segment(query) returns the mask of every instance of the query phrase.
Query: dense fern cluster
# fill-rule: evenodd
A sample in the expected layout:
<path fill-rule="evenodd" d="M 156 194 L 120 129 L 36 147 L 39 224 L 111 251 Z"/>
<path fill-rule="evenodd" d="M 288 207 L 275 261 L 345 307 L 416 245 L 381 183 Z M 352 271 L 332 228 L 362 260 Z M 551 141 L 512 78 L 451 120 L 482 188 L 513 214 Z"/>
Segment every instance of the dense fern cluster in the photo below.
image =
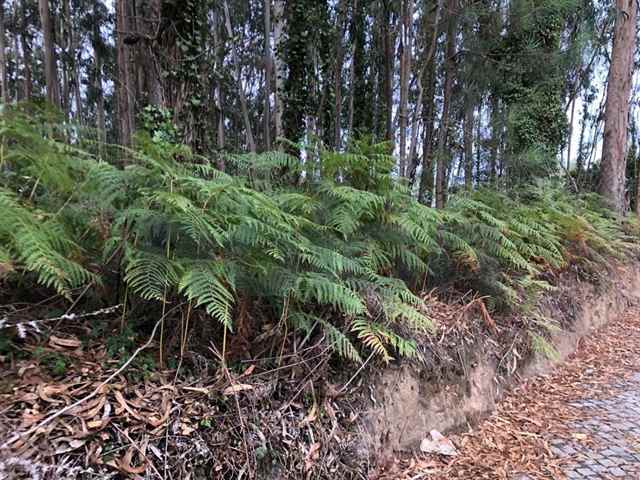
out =
<path fill-rule="evenodd" d="M 541 271 L 559 268 L 579 254 L 592 262 L 627 247 L 623 228 L 591 199 L 570 199 L 558 189 L 540 186 L 515 199 L 486 189 L 454 200 L 448 210 L 440 211 L 419 204 L 407 189 L 395 180 L 387 147 L 362 140 L 345 153 L 306 151 L 303 163 L 282 152 L 225 157 L 227 174 L 183 147 L 140 136 L 136 150 L 122 152 L 124 167 L 101 160 L 88 148 L 72 147 L 28 116 L 15 111 L 4 115 L 0 124 L 2 143 L 0 198 L 0 273 L 34 274 L 37 281 L 65 295 L 88 283 L 125 281 L 128 296 L 165 303 L 181 297 L 205 311 L 230 331 L 241 303 L 259 306 L 263 313 L 308 333 L 321 329 L 339 354 L 358 361 L 361 347 L 388 360 L 394 355 L 415 356 L 414 333 L 433 330 L 432 322 L 422 314 L 417 293 L 436 278 L 454 275 L 475 281 L 478 288 L 515 304 L 522 289 L 545 285 L 537 279 Z"/>

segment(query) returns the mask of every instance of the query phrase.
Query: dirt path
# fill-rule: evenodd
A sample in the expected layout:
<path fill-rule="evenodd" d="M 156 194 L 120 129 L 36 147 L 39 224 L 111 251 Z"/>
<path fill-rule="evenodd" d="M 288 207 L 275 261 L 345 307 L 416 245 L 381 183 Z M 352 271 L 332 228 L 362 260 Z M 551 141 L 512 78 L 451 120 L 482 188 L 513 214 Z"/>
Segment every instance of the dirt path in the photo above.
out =
<path fill-rule="evenodd" d="M 467 433 L 451 437 L 461 453 L 456 457 L 444 458 L 423 456 L 399 459 L 382 478 L 407 479 L 499 479 L 510 480 L 565 479 L 640 479 L 640 309 L 630 309 L 624 317 L 582 340 L 576 353 L 550 375 L 532 379 L 506 396 L 494 414 Z"/>

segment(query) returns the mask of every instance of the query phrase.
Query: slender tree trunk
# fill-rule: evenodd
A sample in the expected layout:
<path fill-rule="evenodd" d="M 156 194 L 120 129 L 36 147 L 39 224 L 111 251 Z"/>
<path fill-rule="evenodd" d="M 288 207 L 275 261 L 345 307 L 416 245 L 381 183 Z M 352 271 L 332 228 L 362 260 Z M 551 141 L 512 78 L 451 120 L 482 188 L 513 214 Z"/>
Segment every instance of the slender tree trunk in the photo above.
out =
<path fill-rule="evenodd" d="M 445 55 L 445 80 L 443 90 L 443 107 L 441 120 L 439 128 L 437 153 L 436 160 L 436 208 L 444 208 L 446 199 L 446 161 L 448 157 L 447 146 L 449 118 L 449 113 L 455 74 L 455 65 L 457 21 L 457 0 L 448 0 L 448 5 L 447 12 L 448 16 L 447 43 Z"/>
<path fill-rule="evenodd" d="M 334 86 L 334 96 L 335 100 L 334 107 L 334 136 L 333 147 L 337 150 L 341 148 L 342 126 L 342 73 L 344 58 L 344 37 L 346 22 L 347 6 L 345 0 L 341 0 L 338 6 L 338 27 L 336 37 L 336 59 L 334 65 L 334 76 L 333 80 Z"/>
<path fill-rule="evenodd" d="M 96 103 L 96 124 L 99 146 L 99 152 L 102 153 L 103 145 L 106 141 L 106 127 L 103 84 L 102 83 L 102 70 L 101 46 L 100 31 L 98 23 L 97 2 L 95 2 L 93 11 L 94 15 L 94 21 L 92 27 L 93 28 L 91 40 L 94 53 L 94 74 L 93 78 Z"/>
<path fill-rule="evenodd" d="M 32 81 L 32 71 L 31 66 L 32 62 L 31 51 L 31 46 L 27 40 L 27 22 L 25 12 L 25 0 L 22 0 L 20 4 L 20 21 L 21 31 L 19 36 L 23 62 L 24 72 L 23 86 L 24 98 L 27 101 L 31 99 L 33 86 Z"/>
<path fill-rule="evenodd" d="M 98 139 L 100 143 L 106 142 L 106 123 L 105 119 L 104 96 L 102 82 L 102 62 L 98 54 L 96 54 L 95 63 L 96 61 L 96 68 L 94 80 L 94 87 L 96 91 L 96 124 L 98 132 Z"/>
<path fill-rule="evenodd" d="M 383 86 L 385 101 L 385 140 L 392 143 L 394 142 L 393 120 L 393 77 L 394 55 L 394 40 L 391 31 L 391 14 L 387 0 L 382 0 L 384 6 L 383 31 L 384 59 L 385 57 L 384 68 Z M 393 151 L 393 144 L 390 149 Z"/>
<path fill-rule="evenodd" d="M 635 197 L 635 212 L 636 216 L 640 217 L 640 152 L 636 152 L 635 167 L 636 188 Z"/>
<path fill-rule="evenodd" d="M 491 131 L 489 163 L 488 167 L 489 171 L 488 177 L 490 183 L 494 183 L 496 179 L 496 173 L 498 162 L 498 147 L 500 143 L 502 132 L 500 116 L 499 100 L 495 94 L 492 94 L 490 99 Z"/>
<path fill-rule="evenodd" d="M 6 48 L 5 41 L 5 9 L 4 0 L 0 0 L 0 75 L 1 99 L 4 104 L 8 104 L 9 102 L 8 82 L 7 69 Z"/>
<path fill-rule="evenodd" d="M 354 112 L 354 107 L 355 83 L 355 77 L 356 49 L 354 44 L 352 48 L 351 58 L 351 62 L 349 72 L 349 94 L 348 101 L 347 132 L 348 138 L 353 138 Z"/>
<path fill-rule="evenodd" d="M 406 173 L 406 153 L 408 122 L 408 109 L 409 81 L 411 73 L 412 41 L 413 5 L 413 0 L 403 0 L 401 4 L 402 6 L 402 29 L 401 33 L 400 84 L 399 126 L 400 132 L 399 159 L 399 176 L 404 177 Z"/>
<path fill-rule="evenodd" d="M 61 49 L 62 87 L 62 94 L 61 101 L 66 118 L 71 118 L 71 82 L 73 77 L 72 70 L 73 69 L 72 62 L 71 42 L 70 38 L 71 34 L 71 24 L 69 0 L 62 0 L 62 14 L 59 20 L 59 45 Z"/>
<path fill-rule="evenodd" d="M 20 66 L 24 64 L 21 53 L 19 43 L 19 39 L 17 34 L 13 34 L 13 46 L 15 57 L 15 61 L 16 65 L 15 72 L 14 95 L 15 100 L 19 101 L 23 100 L 23 93 L 20 88 L 19 83 L 19 78 Z"/>
<path fill-rule="evenodd" d="M 435 130 L 434 128 L 436 112 L 435 104 L 436 84 L 435 86 L 436 64 L 435 59 L 431 64 L 427 80 L 428 84 L 423 109 L 424 115 L 423 149 L 422 156 L 422 169 L 419 186 L 418 199 L 422 204 L 431 205 L 433 192 L 434 180 L 433 157 L 434 135 Z M 410 185 L 414 184 L 415 172 L 410 172 Z"/>
<path fill-rule="evenodd" d="M 275 116 L 274 120 L 275 134 L 276 138 L 281 138 L 283 135 L 283 114 L 284 110 L 283 99 L 285 71 L 285 65 L 283 60 L 285 39 L 284 33 L 285 29 L 284 0 L 274 0 L 274 29 L 275 53 L 274 57 L 275 75 Z"/>
<path fill-rule="evenodd" d="M 265 64 L 265 86 L 264 117 L 264 132 L 265 148 L 270 151 L 271 147 L 271 92 L 272 70 L 272 59 L 273 59 L 271 47 L 271 11 L 270 0 L 264 0 L 264 17 L 265 39 L 265 56 L 264 60 Z"/>
<path fill-rule="evenodd" d="M 575 96 L 571 103 L 571 110 L 569 122 L 569 128 L 567 145 L 567 149 L 566 170 L 568 174 L 570 172 L 571 162 L 571 155 L 573 134 L 574 126 L 575 113 L 576 101 Z"/>
<path fill-rule="evenodd" d="M 468 191 L 472 190 L 473 186 L 473 135 L 475 123 L 474 120 L 474 105 L 468 98 L 465 107 L 465 114 L 463 130 L 464 158 L 464 177 L 465 189 Z"/>
<path fill-rule="evenodd" d="M 128 51 L 124 41 L 128 31 L 128 13 L 126 0 L 117 0 L 116 5 L 116 20 L 117 38 L 116 42 L 117 52 L 118 82 L 116 90 L 117 94 L 117 106 L 119 126 L 119 136 L 120 144 L 126 146 L 130 146 L 134 127 L 134 125 L 130 122 L 133 106 L 130 102 L 130 94 L 131 84 Z"/>
<path fill-rule="evenodd" d="M 233 34 L 228 5 L 226 0 L 223 3 L 225 15 L 225 25 L 229 41 L 232 42 L 231 47 L 231 52 L 234 64 L 235 64 L 237 77 L 236 81 L 238 90 L 240 103 L 248 147 L 251 152 L 256 152 L 256 148 L 248 111 L 247 101 L 242 83 L 242 73 L 240 61 L 237 52 Z"/>
<path fill-rule="evenodd" d="M 444 0 L 438 0 L 432 27 L 427 20 L 425 31 L 425 41 L 430 35 L 431 40 L 429 48 L 423 48 L 422 65 L 421 70 L 417 73 L 418 91 L 418 98 L 414 110 L 411 129 L 412 133 L 408 167 L 406 175 L 409 180 L 409 185 L 413 186 L 415 179 L 418 166 L 420 162 L 417 152 L 418 126 L 419 121 L 425 111 L 427 112 L 423 119 L 423 123 L 425 131 L 425 140 L 422 145 L 424 150 L 427 140 L 427 134 L 430 142 L 433 131 L 434 98 L 435 92 L 434 80 L 435 76 L 435 54 L 439 29 L 440 15 Z M 425 80 L 427 85 L 427 98 L 425 103 L 424 96 L 424 86 Z M 425 79 L 425 72 L 427 72 L 427 76 Z M 431 125 L 426 124 L 431 121 Z"/>
<path fill-rule="evenodd" d="M 628 123 L 634 54 L 636 49 L 636 30 L 637 8 L 636 0 L 616 0 L 617 12 L 607 90 L 607 98 L 605 110 L 605 122 L 599 188 L 599 192 L 608 202 L 615 211 L 622 214 L 626 208 L 625 191 L 626 156 L 627 149 Z"/>
<path fill-rule="evenodd" d="M 47 100 L 52 104 L 58 107 L 61 107 L 57 72 L 56 57 L 54 47 L 54 31 L 49 9 L 48 0 L 39 0 L 39 12 L 43 31 L 44 65 L 46 84 L 46 88 Z"/>

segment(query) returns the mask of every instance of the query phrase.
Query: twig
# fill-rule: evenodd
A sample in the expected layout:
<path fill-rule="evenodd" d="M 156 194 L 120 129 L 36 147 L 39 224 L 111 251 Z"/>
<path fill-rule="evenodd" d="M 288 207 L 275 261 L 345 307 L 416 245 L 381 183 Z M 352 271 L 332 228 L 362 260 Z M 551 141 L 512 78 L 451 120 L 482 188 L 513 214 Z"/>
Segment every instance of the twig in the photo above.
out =
<path fill-rule="evenodd" d="M 340 390 L 339 393 L 343 393 L 348 387 L 352 382 L 366 366 L 373 356 L 375 352 L 372 352 L 366 360 L 358 369 L 354 374 L 346 383 Z"/>
<path fill-rule="evenodd" d="M 158 327 L 163 319 L 161 317 L 156 323 L 149 338 L 145 344 L 137 349 L 127 361 L 89 394 L 64 408 L 49 416 L 33 427 L 24 432 L 19 432 L 15 434 L 0 446 L 0 450 L 4 449 L 23 437 L 28 437 L 50 423 L 54 420 L 83 403 L 93 398 L 108 384 L 128 367 L 138 354 L 150 346 L 154 338 Z"/>
<path fill-rule="evenodd" d="M 162 477 L 157 469 L 154 465 L 149 459 L 146 455 L 137 445 L 131 438 L 126 431 L 122 431 L 115 423 L 114 426 L 120 433 L 126 437 L 134 448 L 139 452 L 142 457 L 150 466 L 159 478 Z"/>
<path fill-rule="evenodd" d="M 29 321 L 20 322 L 12 324 L 7 323 L 2 325 L 0 322 L 0 330 L 9 328 L 14 327 L 17 325 L 31 325 L 35 324 L 55 321 L 68 320 L 75 320 L 95 316 L 112 313 L 123 305 L 120 304 L 105 308 L 92 312 L 83 314 L 79 314 L 67 313 L 61 316 L 45 319 Z"/>

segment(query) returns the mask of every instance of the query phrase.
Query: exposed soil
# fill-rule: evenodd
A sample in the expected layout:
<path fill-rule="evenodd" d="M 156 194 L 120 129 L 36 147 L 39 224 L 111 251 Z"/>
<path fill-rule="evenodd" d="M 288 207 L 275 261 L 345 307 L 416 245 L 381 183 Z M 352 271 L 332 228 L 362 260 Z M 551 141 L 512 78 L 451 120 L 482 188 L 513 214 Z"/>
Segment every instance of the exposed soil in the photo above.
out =
<path fill-rule="evenodd" d="M 640 309 L 632 308 L 616 320 L 580 341 L 578 350 L 551 374 L 531 378 L 505 396 L 493 415 L 465 433 L 450 437 L 460 452 L 459 456 L 449 459 L 435 456 L 411 456 L 397 459 L 380 478 L 407 479 L 510 479 L 619 478 L 634 479 L 639 477 L 636 469 L 640 464 L 640 456 L 633 456 L 640 440 L 640 429 L 636 420 L 629 420 L 629 401 L 638 409 L 638 373 L 640 369 Z M 616 425 L 626 428 L 619 440 L 608 439 L 599 434 L 604 430 L 612 431 Z"/>

